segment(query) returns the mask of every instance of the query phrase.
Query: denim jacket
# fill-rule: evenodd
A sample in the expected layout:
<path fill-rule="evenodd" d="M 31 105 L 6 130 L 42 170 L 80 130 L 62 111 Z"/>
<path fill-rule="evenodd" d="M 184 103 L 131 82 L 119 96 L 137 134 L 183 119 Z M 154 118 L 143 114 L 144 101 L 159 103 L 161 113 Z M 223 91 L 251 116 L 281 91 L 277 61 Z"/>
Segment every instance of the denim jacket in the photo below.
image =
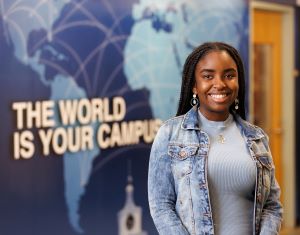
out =
<path fill-rule="evenodd" d="M 148 180 L 148 195 L 151 215 L 159 234 L 164 235 L 209 235 L 214 234 L 214 230 L 207 178 L 207 159 L 210 146 L 208 135 L 201 130 L 197 109 L 193 108 L 184 115 L 172 118 L 165 122 L 159 130 L 152 146 L 149 165 Z M 241 129 L 245 137 L 246 144 L 252 158 L 256 165 L 256 182 L 253 213 L 253 234 L 268 235 L 278 234 L 280 229 L 282 218 L 282 207 L 279 200 L 280 193 L 280 189 L 274 175 L 274 166 L 268 144 L 268 138 L 264 132 L 260 128 L 249 123 L 240 118 L 237 114 L 233 114 L 235 121 Z"/>

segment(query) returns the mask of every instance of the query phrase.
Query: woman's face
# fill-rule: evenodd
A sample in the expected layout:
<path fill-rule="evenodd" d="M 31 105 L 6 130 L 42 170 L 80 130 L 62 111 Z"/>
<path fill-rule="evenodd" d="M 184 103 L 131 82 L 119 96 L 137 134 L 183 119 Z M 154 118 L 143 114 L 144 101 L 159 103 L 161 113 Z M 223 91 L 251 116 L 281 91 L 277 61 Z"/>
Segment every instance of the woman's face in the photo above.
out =
<path fill-rule="evenodd" d="M 196 93 L 198 96 L 200 104 L 200 111 L 207 119 L 215 121 L 221 121 L 226 120 L 229 114 L 229 109 L 231 105 L 235 100 L 238 95 L 238 91 L 239 87 L 238 82 L 238 73 L 237 66 L 235 62 L 229 54 L 225 51 L 212 51 L 207 54 L 197 63 L 195 71 L 195 85 L 193 89 L 193 93 Z"/>

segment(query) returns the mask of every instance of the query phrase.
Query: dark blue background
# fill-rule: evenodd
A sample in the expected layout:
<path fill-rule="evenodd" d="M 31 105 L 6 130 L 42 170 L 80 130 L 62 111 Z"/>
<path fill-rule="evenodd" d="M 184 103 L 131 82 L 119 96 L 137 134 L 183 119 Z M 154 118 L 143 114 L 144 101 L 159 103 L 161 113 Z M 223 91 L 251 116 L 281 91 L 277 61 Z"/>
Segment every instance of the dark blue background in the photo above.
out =
<path fill-rule="evenodd" d="M 2 83 L 0 87 L 1 103 L 0 107 L 1 119 L 1 132 L 0 145 L 9 147 L 2 149 L 0 161 L 0 234 L 11 235 L 21 234 L 26 235 L 51 235 L 55 234 L 70 235 L 76 234 L 71 227 L 67 216 L 68 212 L 64 195 L 63 156 L 50 155 L 46 157 L 42 156 L 40 151 L 36 151 L 35 155 L 29 160 L 13 160 L 12 134 L 15 130 L 16 118 L 11 109 L 12 102 L 23 101 L 47 100 L 50 96 L 50 90 L 41 83 L 39 76 L 33 69 L 20 62 L 14 55 L 13 43 L 4 36 L 3 21 L 0 17 L 0 47 L 1 57 L 0 71 Z M 102 150 L 100 155 L 94 160 L 92 173 L 84 194 L 81 199 L 79 211 L 80 217 L 80 224 L 86 234 L 117 234 L 117 214 L 123 207 L 125 203 L 125 189 L 128 170 L 127 166 L 129 159 L 132 163 L 132 173 L 135 190 L 134 196 L 136 204 L 143 207 L 143 229 L 150 234 L 156 234 L 149 212 L 147 198 L 147 174 L 150 145 L 141 144 L 129 147 Z M 132 91 L 128 85 L 122 69 L 107 90 L 104 90 L 106 79 L 123 60 L 123 54 L 118 52 L 115 45 L 111 44 L 105 47 L 104 60 L 99 73 L 95 77 L 97 58 L 93 59 L 86 67 L 91 84 L 97 79 L 99 85 L 90 89 L 80 73 L 75 81 L 86 91 L 88 97 L 112 97 L 118 95 L 125 97 L 127 108 L 138 101 L 142 104 L 126 115 L 125 120 L 152 119 L 152 112 L 148 102 L 149 92 L 145 89 Z M 75 76 L 78 66 L 74 58 L 56 42 L 60 39 L 77 50 L 82 60 L 104 40 L 105 35 L 93 27 L 78 26 L 55 34 L 51 42 L 47 40 L 46 31 L 42 29 L 31 32 L 28 41 L 28 55 L 32 56 L 37 50 L 41 51 L 40 61 L 47 60 L 64 68 L 70 76 Z M 127 11 L 127 16 L 114 28 L 113 35 L 130 35 L 133 22 L 131 16 L 131 8 L 134 1 L 126 0 L 121 1 L 113 0 L 109 4 L 117 7 L 114 10 L 116 14 L 123 14 Z M 105 4 L 101 1 L 87 1 L 84 7 L 96 17 L 98 21 L 109 28 L 115 23 Z M 74 9 L 76 0 L 65 6 L 60 16 L 53 26 L 52 32 L 60 27 L 64 16 Z M 45 65 L 45 78 L 51 80 L 58 74 L 57 70 Z M 85 18 L 82 12 L 75 10 L 75 14 L 64 23 L 79 21 Z M 115 157 L 99 168 L 103 160 L 112 153 Z M 123 49 L 126 42 L 126 39 L 116 42 L 119 48 Z M 61 57 L 46 48 L 50 46 L 63 57 Z M 38 48 L 34 47 L 39 40 L 43 41 Z M 37 130 L 32 130 L 35 134 Z"/>

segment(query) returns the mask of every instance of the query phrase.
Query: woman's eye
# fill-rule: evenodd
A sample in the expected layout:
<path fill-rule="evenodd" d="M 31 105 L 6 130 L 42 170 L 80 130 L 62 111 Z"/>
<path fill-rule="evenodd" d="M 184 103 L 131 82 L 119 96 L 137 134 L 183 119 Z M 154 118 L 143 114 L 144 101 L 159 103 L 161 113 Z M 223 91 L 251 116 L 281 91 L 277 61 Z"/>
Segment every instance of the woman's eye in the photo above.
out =
<path fill-rule="evenodd" d="M 212 79 L 213 77 L 213 76 L 208 74 L 204 74 L 203 77 L 205 79 Z"/>
<path fill-rule="evenodd" d="M 226 73 L 225 78 L 231 79 L 235 77 L 235 75 L 233 74 L 227 74 Z"/>

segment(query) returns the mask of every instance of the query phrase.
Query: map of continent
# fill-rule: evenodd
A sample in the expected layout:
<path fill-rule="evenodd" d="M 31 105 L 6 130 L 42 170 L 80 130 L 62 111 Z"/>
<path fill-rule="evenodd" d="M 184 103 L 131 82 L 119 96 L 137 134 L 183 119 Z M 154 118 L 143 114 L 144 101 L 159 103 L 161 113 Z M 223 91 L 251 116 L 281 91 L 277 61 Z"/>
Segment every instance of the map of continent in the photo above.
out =
<path fill-rule="evenodd" d="M 180 92 L 181 74 L 186 56 L 198 45 L 207 41 L 225 41 L 239 49 L 242 53 L 248 51 L 245 42 L 248 36 L 248 28 L 243 26 L 248 24 L 246 2 L 238 0 L 212 1 L 196 0 L 115 0 L 111 1 L 103 0 L 96 1 L 90 0 L 50 0 L 46 1 L 32 0 L 0 0 L 0 11 L 3 24 L 4 35 L 11 40 L 15 56 L 23 65 L 28 67 L 38 74 L 38 78 L 42 84 L 50 90 L 49 99 L 54 100 L 122 96 L 132 91 L 141 91 L 149 95 L 149 101 L 153 117 L 165 120 L 175 115 Z M 101 158 L 102 152 L 100 148 L 96 147 L 90 151 L 82 151 L 74 153 L 66 153 L 62 156 L 63 162 L 64 196 L 68 211 L 68 220 L 73 230 L 79 234 L 86 232 L 81 225 L 80 204 L 93 173 L 93 164 L 96 158 Z M 94 130 L 102 123 L 93 125 Z M 56 119 L 59 124 L 58 115 Z"/>

